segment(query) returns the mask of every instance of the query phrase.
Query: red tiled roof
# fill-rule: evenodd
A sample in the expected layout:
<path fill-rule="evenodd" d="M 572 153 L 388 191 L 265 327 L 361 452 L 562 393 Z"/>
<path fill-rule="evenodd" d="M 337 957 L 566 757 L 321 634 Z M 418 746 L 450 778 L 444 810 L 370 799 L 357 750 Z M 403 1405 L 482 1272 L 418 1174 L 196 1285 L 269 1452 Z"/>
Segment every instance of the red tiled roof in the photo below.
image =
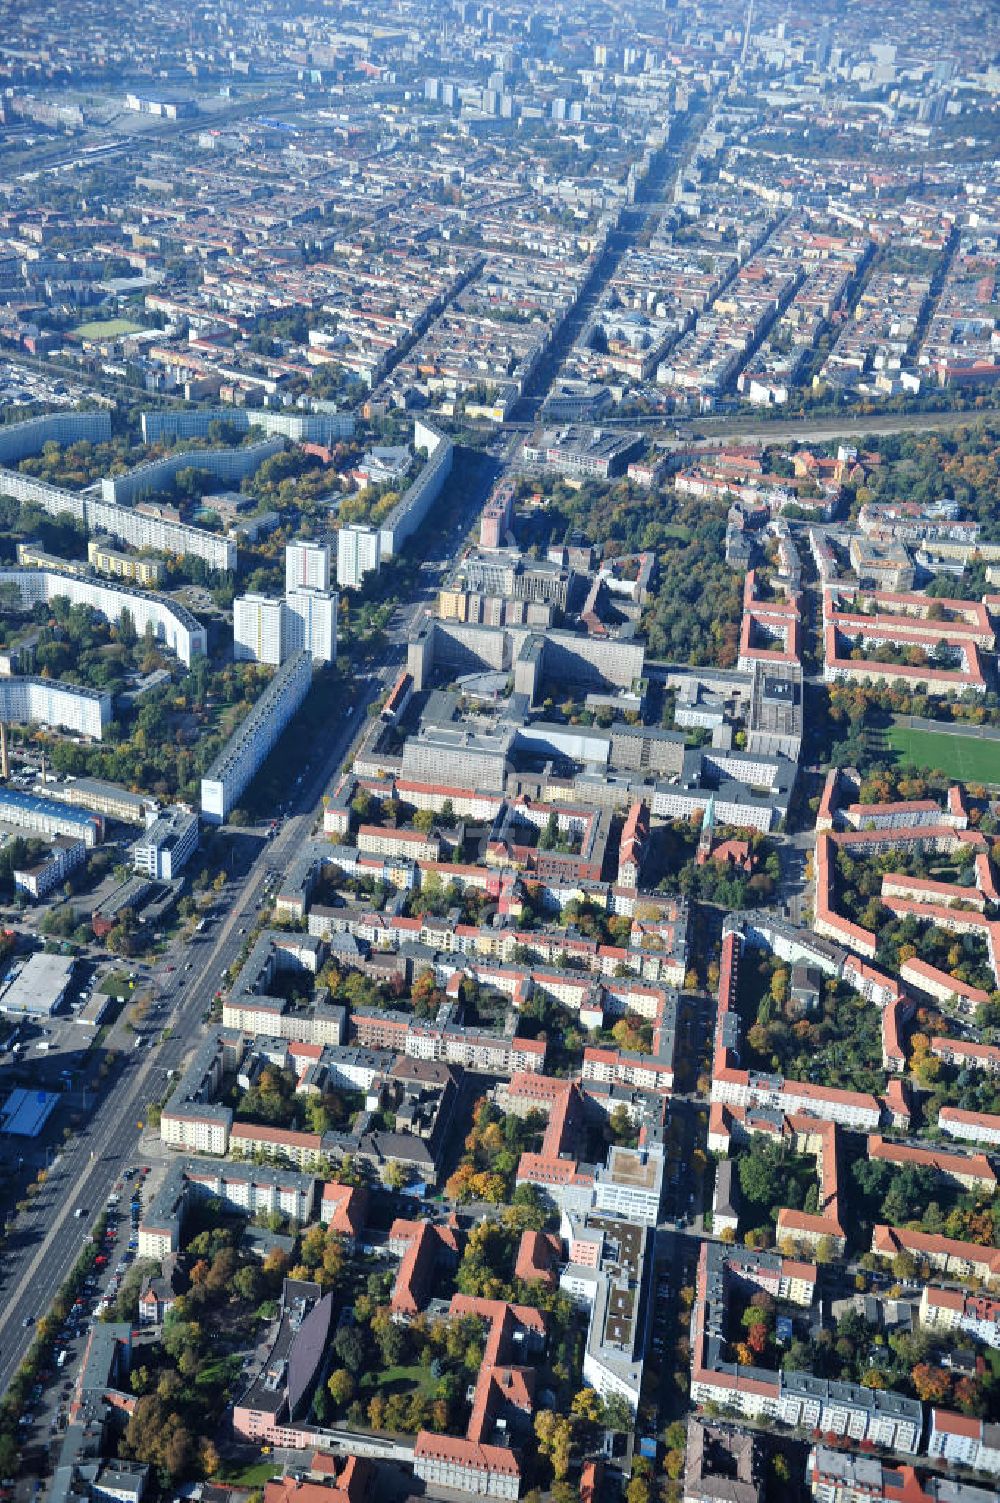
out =
<path fill-rule="evenodd" d="M 514 1272 L 515 1277 L 525 1282 L 540 1281 L 552 1288 L 556 1282 L 556 1274 L 553 1266 L 561 1251 L 560 1239 L 552 1235 L 528 1229 L 523 1232 L 519 1243 Z"/>
<path fill-rule="evenodd" d="M 417 1437 L 414 1449 L 414 1459 L 441 1460 L 482 1473 L 495 1472 L 510 1476 L 520 1476 L 520 1464 L 514 1452 L 503 1447 L 479 1444 L 470 1440 L 421 1431 Z"/>
<path fill-rule="evenodd" d="M 286 1146 L 319 1151 L 321 1144 L 321 1135 L 316 1133 L 303 1132 L 251 1123 L 234 1123 L 231 1130 L 231 1139 L 267 1142 Z"/>
<path fill-rule="evenodd" d="M 986 1268 L 991 1277 L 1000 1274 L 1000 1249 L 993 1249 L 981 1245 L 878 1223 L 873 1229 L 872 1250 L 884 1256 L 892 1256 L 901 1251 L 908 1251 L 915 1255 L 946 1257 Z"/>
<path fill-rule="evenodd" d="M 971 1438 L 979 1438 L 981 1431 L 982 1423 L 980 1419 L 952 1411 L 936 1408 L 932 1410 L 934 1430 Z"/>
<path fill-rule="evenodd" d="M 264 1503 L 359 1503 L 369 1490 L 373 1479 L 373 1464 L 365 1458 L 350 1455 L 342 1461 L 318 1452 L 312 1457 L 312 1470 L 324 1476 L 334 1478 L 334 1483 L 302 1480 L 288 1475 L 265 1484 Z"/>
<path fill-rule="evenodd" d="M 933 986 L 945 988 L 951 993 L 972 1003 L 978 1004 L 989 1001 L 989 994 L 984 990 L 958 980 L 949 974 L 916 957 L 910 957 L 900 968 L 900 973 L 904 980 L 912 981 L 918 988 L 923 981 Z"/>
<path fill-rule="evenodd" d="M 951 1122 L 957 1125 L 979 1127 L 987 1130 L 1000 1131 L 1000 1115 L 982 1112 L 975 1112 L 949 1106 L 944 1106 L 939 1109 L 938 1123 Z"/>
<path fill-rule="evenodd" d="M 930 1043 L 931 1053 L 945 1057 L 954 1056 L 993 1065 L 1000 1071 L 1000 1050 L 997 1046 L 975 1043 L 970 1041 L 942 1036 L 933 1036 Z"/>
<path fill-rule="evenodd" d="M 367 1191 L 335 1182 L 327 1182 L 323 1188 L 322 1197 L 324 1212 L 329 1219 L 328 1224 L 332 1230 L 354 1237 L 359 1236 L 364 1224 L 364 1217 L 367 1204 Z"/>
<path fill-rule="evenodd" d="M 930 1169 L 939 1174 L 952 1177 L 975 1177 L 984 1183 L 996 1186 L 996 1176 L 984 1154 L 965 1155 L 932 1148 L 915 1147 L 888 1141 L 876 1134 L 867 1137 L 868 1158 L 902 1165 L 907 1164 Z"/>

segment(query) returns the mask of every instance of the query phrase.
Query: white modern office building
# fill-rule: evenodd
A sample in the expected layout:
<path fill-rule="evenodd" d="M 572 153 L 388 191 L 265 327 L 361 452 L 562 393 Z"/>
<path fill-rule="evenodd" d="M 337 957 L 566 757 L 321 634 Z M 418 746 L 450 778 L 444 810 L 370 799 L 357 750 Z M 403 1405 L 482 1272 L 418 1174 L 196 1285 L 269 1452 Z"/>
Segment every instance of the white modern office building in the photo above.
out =
<path fill-rule="evenodd" d="M 283 599 L 255 593 L 249 593 L 234 599 L 234 658 L 238 661 L 254 661 L 278 667 L 286 656 L 286 607 Z"/>
<path fill-rule="evenodd" d="M 286 574 L 286 594 L 295 589 L 304 588 L 326 591 L 330 590 L 331 572 L 330 545 L 310 540 L 299 540 L 286 546 L 285 552 Z"/>
<path fill-rule="evenodd" d="M 197 848 L 199 824 L 197 815 L 183 805 L 173 805 L 154 818 L 142 837 L 133 845 L 132 852 L 133 868 L 157 881 L 171 881 L 178 875 Z"/>
<path fill-rule="evenodd" d="M 358 525 L 342 527 L 337 534 L 337 583 L 340 588 L 360 588 L 367 573 L 379 571 L 381 557 L 380 536 L 378 530 Z"/>
<path fill-rule="evenodd" d="M 62 835 L 53 838 L 45 855 L 13 871 L 15 889 L 38 901 L 62 882 L 77 867 L 85 863 L 87 848 L 83 839 Z"/>
<path fill-rule="evenodd" d="M 312 681 L 312 661 L 307 653 L 301 652 L 288 660 L 280 669 L 248 717 L 243 721 L 202 778 L 201 785 L 201 813 L 207 823 L 223 823 L 306 697 Z"/>

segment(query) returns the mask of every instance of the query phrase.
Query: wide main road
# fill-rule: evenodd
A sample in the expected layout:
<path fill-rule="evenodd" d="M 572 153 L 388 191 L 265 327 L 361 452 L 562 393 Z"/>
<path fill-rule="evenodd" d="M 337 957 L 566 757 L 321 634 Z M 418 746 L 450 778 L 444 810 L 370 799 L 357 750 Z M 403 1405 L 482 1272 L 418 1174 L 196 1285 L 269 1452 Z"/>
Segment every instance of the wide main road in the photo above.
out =
<path fill-rule="evenodd" d="M 136 1156 L 147 1105 L 164 1096 L 170 1071 L 179 1068 L 202 1028 L 202 1019 L 225 972 L 238 956 L 245 941 L 243 932 L 264 903 L 268 873 L 288 869 L 309 835 L 323 791 L 340 764 L 377 688 L 374 682 L 366 687 L 353 718 L 343 723 L 297 799 L 301 812 L 292 816 L 272 841 L 266 843 L 244 877 L 226 888 L 228 911 L 212 941 L 174 945 L 165 960 L 175 954 L 193 969 L 175 969 L 157 988 L 142 1043 L 127 1053 L 103 1099 L 98 1102 L 89 1123 L 59 1154 L 40 1193 L 12 1226 L 0 1266 L 0 1392 L 5 1392 L 34 1335 L 30 1324 L 44 1315 L 81 1251 L 92 1224 L 124 1167 Z M 169 1025 L 169 1036 L 158 1047 L 155 1041 Z M 86 1209 L 83 1218 L 74 1214 L 80 1205 Z"/>
<path fill-rule="evenodd" d="M 81 1251 L 92 1224 L 124 1167 L 137 1159 L 147 1106 L 165 1095 L 171 1070 L 178 1070 L 205 1030 L 203 1019 L 225 974 L 240 955 L 247 931 L 269 899 L 268 877 L 288 871 L 309 836 L 322 807 L 322 797 L 369 724 L 368 709 L 405 658 L 405 643 L 462 543 L 471 517 L 479 511 L 496 473 L 486 466 L 462 497 L 460 513 L 445 534 L 427 537 L 425 570 L 414 597 L 395 611 L 380 664 L 361 685 L 352 710 L 332 723 L 323 753 L 315 757 L 300 787 L 289 789 L 289 816 L 272 841 L 265 840 L 245 875 L 228 883 L 221 897 L 228 911 L 210 940 L 173 942 L 159 964 L 151 1011 L 137 1033 L 142 1044 L 129 1051 L 86 1128 L 61 1151 L 32 1207 L 14 1221 L 0 1263 L 0 1394 L 4 1393 L 33 1339 L 32 1323 L 45 1314 Z M 84 1217 L 74 1215 L 78 1206 L 86 1208 Z"/>

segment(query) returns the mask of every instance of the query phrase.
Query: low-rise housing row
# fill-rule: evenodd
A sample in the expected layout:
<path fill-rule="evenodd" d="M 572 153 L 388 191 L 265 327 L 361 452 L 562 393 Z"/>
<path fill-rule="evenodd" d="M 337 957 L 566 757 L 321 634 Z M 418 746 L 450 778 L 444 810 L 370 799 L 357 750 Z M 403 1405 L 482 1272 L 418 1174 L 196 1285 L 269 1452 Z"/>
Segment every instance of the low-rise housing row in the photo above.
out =
<path fill-rule="evenodd" d="M 807 1463 L 806 1480 L 814 1503 L 988 1503 L 994 1495 L 989 1489 L 929 1472 L 922 1472 L 911 1466 L 890 1462 L 870 1455 L 848 1452 L 825 1445 L 817 1445 L 810 1452 Z"/>
<path fill-rule="evenodd" d="M 919 1309 L 920 1325 L 930 1330 L 966 1333 L 979 1342 L 995 1348 L 1000 1340 L 1000 1300 L 987 1295 L 970 1293 L 964 1290 L 928 1283 L 922 1288 Z"/>
<path fill-rule="evenodd" d="M 900 1253 L 908 1253 L 919 1263 L 927 1263 L 931 1269 L 958 1279 L 976 1278 L 988 1289 L 1000 1288 L 1000 1250 L 948 1237 L 880 1224 L 873 1228 L 872 1252 L 890 1261 Z"/>

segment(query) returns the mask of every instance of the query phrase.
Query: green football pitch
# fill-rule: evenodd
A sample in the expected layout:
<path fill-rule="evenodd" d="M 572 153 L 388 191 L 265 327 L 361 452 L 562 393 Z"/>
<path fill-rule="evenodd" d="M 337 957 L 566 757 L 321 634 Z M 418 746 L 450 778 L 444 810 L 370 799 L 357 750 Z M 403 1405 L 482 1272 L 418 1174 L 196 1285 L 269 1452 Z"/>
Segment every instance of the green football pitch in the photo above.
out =
<path fill-rule="evenodd" d="M 90 339 L 115 338 L 140 332 L 144 326 L 123 318 L 114 318 L 101 321 L 94 321 L 82 324 L 75 329 L 74 333 L 83 338 Z"/>
<path fill-rule="evenodd" d="M 886 733 L 886 739 L 902 761 L 923 768 L 929 768 L 962 781 L 1000 783 L 1000 741 L 983 739 L 970 735 L 931 732 L 895 724 Z"/>

